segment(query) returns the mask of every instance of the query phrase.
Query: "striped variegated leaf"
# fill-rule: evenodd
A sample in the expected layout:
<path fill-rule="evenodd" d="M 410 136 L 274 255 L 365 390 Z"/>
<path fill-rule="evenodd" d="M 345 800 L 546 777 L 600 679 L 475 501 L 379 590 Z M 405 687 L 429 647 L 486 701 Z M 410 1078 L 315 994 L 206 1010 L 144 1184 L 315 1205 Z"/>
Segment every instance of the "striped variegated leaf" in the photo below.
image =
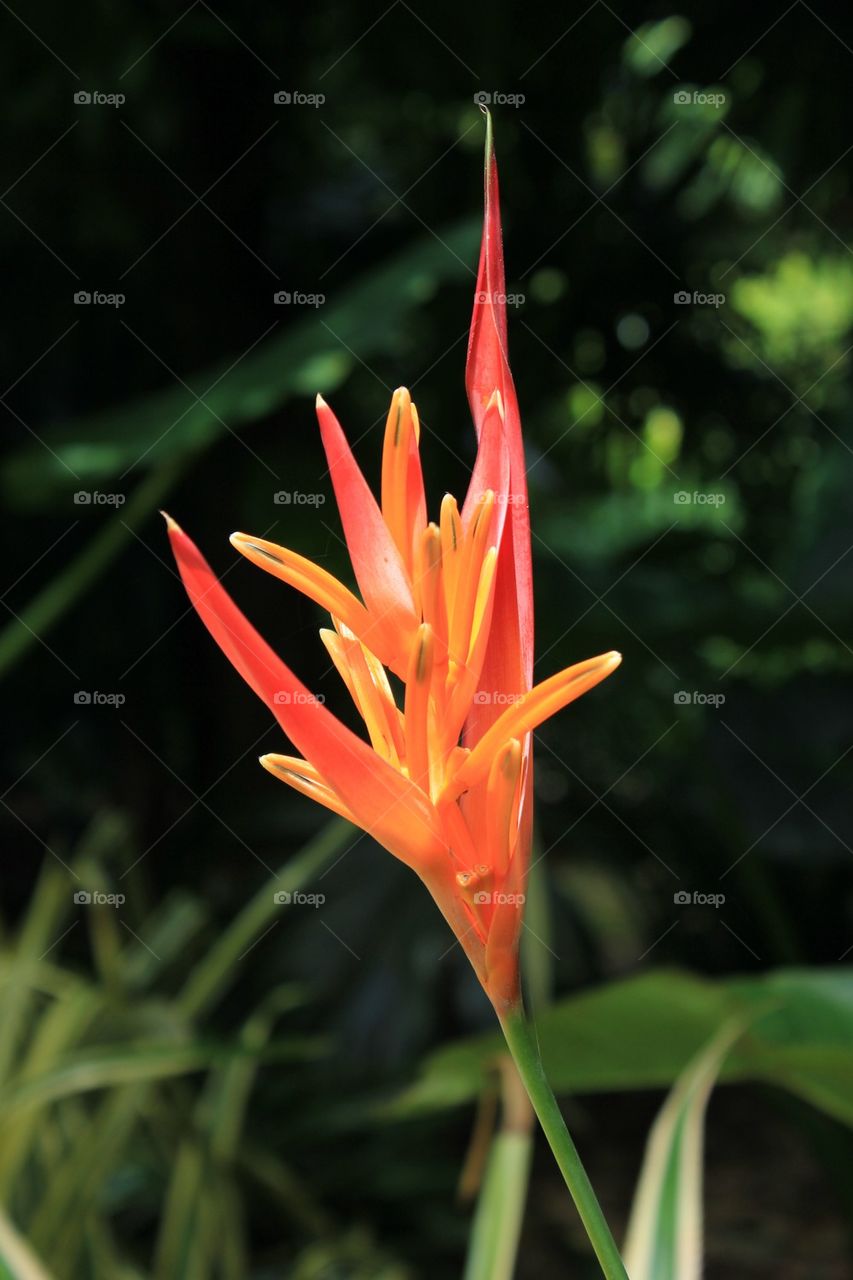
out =
<path fill-rule="evenodd" d="M 742 1019 L 731 1019 L 682 1073 L 663 1105 L 650 1134 L 632 1208 L 624 1252 L 625 1265 L 631 1280 L 700 1280 L 702 1268 L 702 1183 L 704 1119 L 708 1100 L 727 1052 L 745 1029 Z"/>

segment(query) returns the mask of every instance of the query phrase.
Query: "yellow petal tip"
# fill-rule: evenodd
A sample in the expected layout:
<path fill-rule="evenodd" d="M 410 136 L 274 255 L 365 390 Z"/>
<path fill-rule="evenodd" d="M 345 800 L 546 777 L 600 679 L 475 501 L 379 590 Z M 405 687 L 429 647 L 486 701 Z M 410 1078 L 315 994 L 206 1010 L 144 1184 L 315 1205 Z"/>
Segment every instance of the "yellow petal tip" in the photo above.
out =
<path fill-rule="evenodd" d="M 280 778 L 282 771 L 281 757 L 274 753 L 267 753 L 258 757 L 259 764 L 267 771 Z"/>

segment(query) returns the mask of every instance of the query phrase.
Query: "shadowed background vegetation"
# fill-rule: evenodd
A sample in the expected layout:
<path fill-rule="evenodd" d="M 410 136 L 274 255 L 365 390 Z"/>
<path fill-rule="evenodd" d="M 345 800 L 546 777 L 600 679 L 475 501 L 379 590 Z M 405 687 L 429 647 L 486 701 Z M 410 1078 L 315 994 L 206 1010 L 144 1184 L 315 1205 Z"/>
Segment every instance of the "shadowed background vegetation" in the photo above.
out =
<path fill-rule="evenodd" d="M 318 5 L 302 14 L 282 5 L 44 3 L 0 11 L 4 144 L 0 243 L 4 288 L 2 492 L 8 533 L 2 590 L 4 927 L 0 1009 L 0 1244 L 19 1232 L 56 1277 L 404 1278 L 458 1276 L 472 1210 L 456 1197 L 493 1016 L 427 894 L 389 855 L 275 783 L 255 762 L 283 739 L 187 608 L 156 509 L 165 506 L 197 540 L 259 629 L 336 712 L 355 723 L 317 637 L 319 610 L 241 561 L 226 539 L 237 528 L 283 542 L 350 580 L 312 409 L 317 390 L 331 402 L 375 482 L 390 390 L 408 384 L 424 419 L 422 453 L 433 512 L 446 489 L 462 495 L 474 450 L 462 379 L 480 228 L 483 126 L 474 95 L 491 94 L 503 196 L 511 352 L 528 446 L 540 677 L 610 647 L 625 654 L 619 674 L 543 728 L 537 747 L 537 866 L 525 939 L 530 979 L 553 1039 L 552 1060 L 595 1184 L 621 1232 L 647 1131 L 664 1089 L 735 1004 L 777 1011 L 729 1066 L 708 1120 L 708 1279 L 842 1280 L 850 1266 L 853 1001 L 843 965 L 853 946 L 850 672 L 853 282 L 849 91 L 853 30 L 831 5 L 590 6 Z M 518 1276 L 595 1275 L 548 1152 L 537 1153 Z M 124 296 L 121 305 L 74 302 L 79 291 Z M 119 907 L 75 901 L 96 891 L 125 896 Z M 320 906 L 275 901 L 298 890 L 324 896 Z M 95 93 L 125 95 L 120 106 L 74 100 Z"/>

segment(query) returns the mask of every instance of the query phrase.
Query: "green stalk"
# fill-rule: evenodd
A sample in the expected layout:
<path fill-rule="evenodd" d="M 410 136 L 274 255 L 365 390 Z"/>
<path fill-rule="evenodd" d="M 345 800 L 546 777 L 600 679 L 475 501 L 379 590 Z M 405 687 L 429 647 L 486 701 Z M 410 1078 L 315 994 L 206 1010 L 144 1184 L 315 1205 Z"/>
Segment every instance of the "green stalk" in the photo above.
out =
<path fill-rule="evenodd" d="M 522 1010 L 519 1006 L 500 1019 L 505 1038 L 529 1097 L 582 1221 L 606 1280 L 628 1280 L 627 1273 L 598 1201 L 544 1072 L 535 1035 Z"/>

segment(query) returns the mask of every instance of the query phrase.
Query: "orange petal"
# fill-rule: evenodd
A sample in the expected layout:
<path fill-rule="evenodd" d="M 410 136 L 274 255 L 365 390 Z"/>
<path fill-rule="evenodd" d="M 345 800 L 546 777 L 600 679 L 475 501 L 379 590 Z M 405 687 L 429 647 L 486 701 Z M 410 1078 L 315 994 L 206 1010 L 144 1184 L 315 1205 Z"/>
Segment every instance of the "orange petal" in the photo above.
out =
<path fill-rule="evenodd" d="M 440 531 L 442 558 L 442 575 L 444 584 L 446 609 L 448 613 L 452 609 L 463 545 L 461 522 L 456 499 L 448 492 L 443 498 L 440 511 Z"/>
<path fill-rule="evenodd" d="M 414 866 L 446 856 L 446 845 L 437 812 L 420 790 L 383 760 L 321 704 L 263 640 L 228 595 L 194 544 L 172 519 L 167 517 L 169 536 L 184 585 L 199 616 L 232 664 L 269 708 L 303 756 L 314 765 L 355 816 L 358 823 L 400 859 Z"/>
<path fill-rule="evenodd" d="M 621 664 L 621 655 L 614 650 L 606 654 L 581 662 L 551 677 L 520 697 L 503 711 L 480 738 L 449 784 L 442 800 L 456 796 L 481 780 L 487 773 L 494 756 L 510 738 L 522 739 L 541 723 L 600 682 Z"/>
<path fill-rule="evenodd" d="M 418 444 L 419 426 L 416 409 L 406 388 L 398 388 L 393 395 L 386 425 L 382 464 L 382 515 L 399 551 L 410 578 L 414 576 L 414 557 L 416 538 L 426 521 L 426 509 L 423 480 Z"/>
<path fill-rule="evenodd" d="M 336 578 L 310 560 L 273 542 L 238 532 L 230 536 L 231 544 L 253 563 L 305 594 L 334 616 L 339 617 L 353 633 L 381 650 L 383 636 L 366 609 L 353 593 Z"/>
<path fill-rule="evenodd" d="M 412 651 L 405 695 L 405 726 L 406 762 L 410 779 L 428 793 L 430 789 L 429 705 L 434 659 L 434 639 L 432 629 L 428 624 L 421 624 Z"/>
<path fill-rule="evenodd" d="M 395 767 L 399 768 L 402 734 L 399 725 L 399 714 L 387 683 L 377 684 L 374 673 L 368 664 L 364 647 L 347 627 L 335 619 L 338 633 L 322 629 L 320 635 L 338 670 L 345 682 L 356 706 L 364 721 L 374 749 Z"/>
<path fill-rule="evenodd" d="M 465 664 L 455 672 L 456 682 L 452 690 L 445 715 L 446 733 L 445 741 L 448 747 L 457 743 L 478 684 L 490 631 L 497 557 L 496 549 L 492 546 L 484 557 L 474 607 L 468 652 Z"/>
<path fill-rule="evenodd" d="M 495 757 L 490 768 L 488 778 L 488 799 L 486 833 L 486 846 L 488 860 L 495 873 L 496 883 L 501 883 L 508 867 L 518 829 L 518 808 L 517 804 L 518 788 L 522 765 L 522 746 L 517 738 L 512 738 Z"/>
<path fill-rule="evenodd" d="M 415 562 L 417 574 L 415 584 L 418 599 L 423 620 L 431 626 L 436 640 L 435 660 L 437 665 L 444 666 L 447 660 L 447 617 L 443 587 L 441 534 L 437 525 L 430 523 L 422 530 L 416 550 Z"/>
<path fill-rule="evenodd" d="M 483 563 L 489 548 L 489 539 L 493 523 L 492 517 L 495 506 L 495 494 L 490 490 L 481 495 L 467 531 L 458 570 L 456 589 L 450 614 L 448 647 L 451 664 L 462 667 L 468 658 L 472 625 Z M 455 666 L 451 665 L 451 679 Z"/>
<path fill-rule="evenodd" d="M 300 793 L 321 804 L 354 824 L 358 825 L 357 818 L 343 801 L 328 784 L 319 772 L 308 762 L 299 758 L 270 753 L 259 757 L 260 764 L 274 776 L 285 782 Z"/>

